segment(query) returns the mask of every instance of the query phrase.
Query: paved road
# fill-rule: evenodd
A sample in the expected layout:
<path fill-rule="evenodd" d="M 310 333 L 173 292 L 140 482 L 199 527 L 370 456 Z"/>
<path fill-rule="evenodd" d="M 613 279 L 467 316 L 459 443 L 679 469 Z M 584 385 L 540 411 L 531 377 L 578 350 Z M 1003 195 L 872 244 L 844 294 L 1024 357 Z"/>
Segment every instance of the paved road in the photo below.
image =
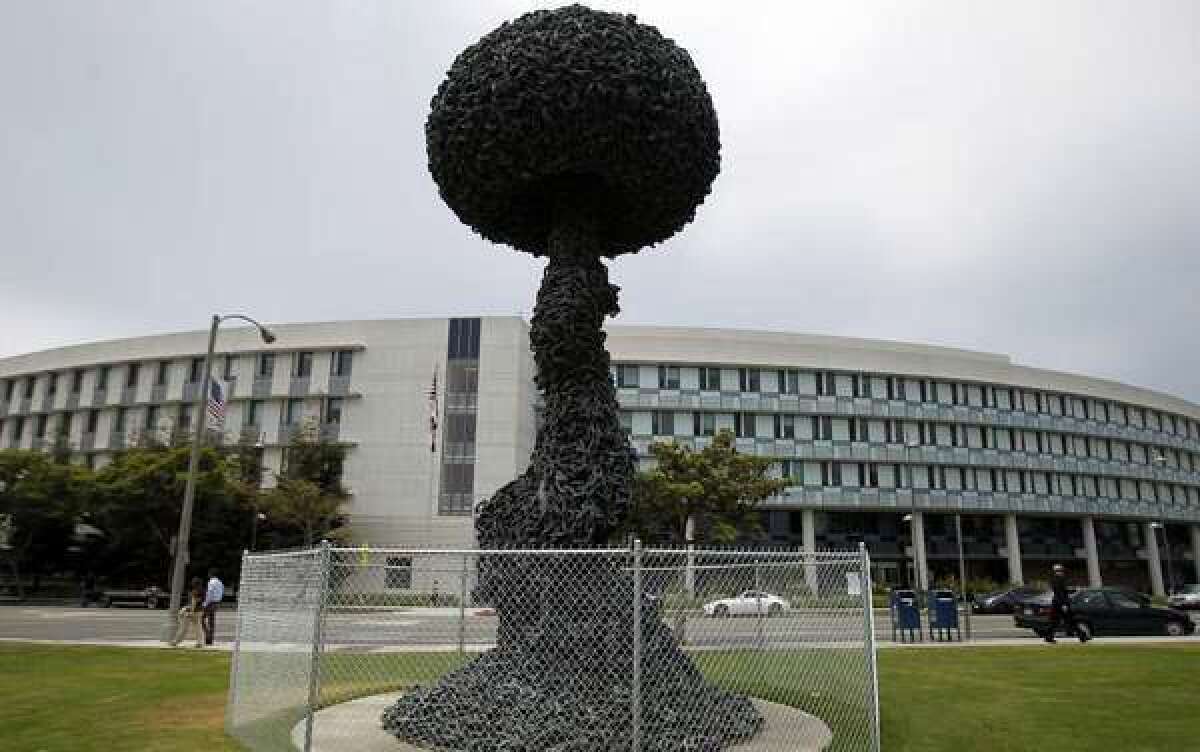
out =
<path fill-rule="evenodd" d="M 167 612 L 131 608 L 87 609 L 50 606 L 29 607 L 14 605 L 0 608 L 0 638 L 21 639 L 127 641 L 157 639 Z M 773 619 L 740 618 L 708 619 L 690 614 L 682 624 L 687 644 L 698 647 L 755 645 L 765 640 L 771 644 L 858 641 L 860 632 L 853 612 L 807 612 Z M 402 645 L 454 645 L 459 641 L 458 609 L 412 609 L 399 611 L 386 610 L 329 614 L 325 627 L 326 638 L 334 644 L 379 647 Z M 254 637 L 270 642 L 304 642 L 312 627 L 299 614 L 282 611 L 256 622 Z M 1010 616 L 974 616 L 972 622 L 976 639 L 1034 639 L 1030 631 L 1015 629 Z M 494 640 L 496 621 L 493 615 L 469 611 L 462 629 L 463 642 L 476 645 L 490 644 Z M 221 642 L 233 641 L 237 613 L 231 609 L 219 612 L 217 619 L 217 639 Z M 876 611 L 876 636 L 882 641 L 891 641 L 891 629 L 886 611 Z M 668 614 L 667 623 L 679 631 L 678 614 Z"/>

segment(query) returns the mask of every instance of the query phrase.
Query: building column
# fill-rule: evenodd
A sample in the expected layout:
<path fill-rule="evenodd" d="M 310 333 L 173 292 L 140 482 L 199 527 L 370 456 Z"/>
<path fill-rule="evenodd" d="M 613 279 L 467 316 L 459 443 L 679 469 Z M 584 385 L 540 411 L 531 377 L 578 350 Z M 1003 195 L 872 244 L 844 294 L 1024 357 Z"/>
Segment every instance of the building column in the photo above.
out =
<path fill-rule="evenodd" d="M 911 527 L 913 547 L 913 554 L 919 591 L 928 591 L 929 587 L 928 576 L 928 570 L 923 519 L 923 512 L 915 511 L 912 514 Z"/>
<path fill-rule="evenodd" d="M 1102 587 L 1102 581 L 1098 556 L 1098 551 L 1095 534 L 1094 519 L 1090 516 L 1082 518 L 1082 529 L 1087 568 L 1089 587 Z"/>
<path fill-rule="evenodd" d="M 1156 596 L 1166 596 L 1159 549 L 1158 530 L 1154 527 L 1152 522 L 1145 522 L 1144 527 L 1144 539 L 1150 575 L 1152 594 Z"/>
<path fill-rule="evenodd" d="M 1200 525 L 1190 525 L 1193 564 L 1195 571 L 1195 582 L 1200 582 Z"/>
<path fill-rule="evenodd" d="M 816 550 L 815 533 L 815 511 L 811 509 L 802 509 L 802 523 L 803 551 L 814 554 Z M 819 576 L 816 557 L 807 557 L 804 569 L 806 584 L 810 591 L 815 595 L 819 593 Z"/>
<path fill-rule="evenodd" d="M 1008 562 L 1009 582 L 1016 585 L 1024 585 L 1018 525 L 1015 513 L 1009 513 L 1004 516 L 1006 544 Z"/>

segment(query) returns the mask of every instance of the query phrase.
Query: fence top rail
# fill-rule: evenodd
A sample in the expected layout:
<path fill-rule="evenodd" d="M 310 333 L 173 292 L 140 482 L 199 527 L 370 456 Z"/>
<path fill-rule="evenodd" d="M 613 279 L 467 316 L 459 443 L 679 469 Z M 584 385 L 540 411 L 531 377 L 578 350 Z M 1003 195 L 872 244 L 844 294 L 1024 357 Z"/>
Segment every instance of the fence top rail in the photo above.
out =
<path fill-rule="evenodd" d="M 320 553 L 322 549 L 318 547 L 307 549 L 268 552 L 245 552 L 244 556 L 249 559 L 299 558 L 306 557 L 311 558 Z"/>
<path fill-rule="evenodd" d="M 500 549 L 454 549 L 378 546 L 330 546 L 329 551 L 333 554 L 361 555 L 366 554 L 391 555 L 513 556 L 528 555 L 585 555 L 602 556 L 633 555 L 633 548 L 591 548 L 557 549 L 516 548 Z M 827 550 L 809 551 L 801 549 L 778 550 L 739 549 L 681 548 L 642 548 L 642 554 L 744 558 L 748 557 L 771 558 L 798 558 L 824 560 L 837 560 L 860 559 L 861 553 L 857 550 Z M 247 552 L 246 557 L 252 559 L 310 556 L 322 551 L 320 547 L 296 551 L 276 552 Z"/>

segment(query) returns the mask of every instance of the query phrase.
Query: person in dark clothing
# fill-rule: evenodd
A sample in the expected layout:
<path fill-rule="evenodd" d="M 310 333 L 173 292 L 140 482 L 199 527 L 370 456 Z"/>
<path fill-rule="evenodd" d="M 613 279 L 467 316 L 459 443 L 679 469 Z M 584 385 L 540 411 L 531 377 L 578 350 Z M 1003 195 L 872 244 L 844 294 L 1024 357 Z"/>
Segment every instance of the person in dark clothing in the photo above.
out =
<path fill-rule="evenodd" d="M 1046 642 L 1055 643 L 1055 633 L 1057 629 L 1062 628 L 1068 636 L 1077 636 L 1081 643 L 1085 643 L 1090 639 L 1084 631 L 1077 629 L 1070 606 L 1070 599 L 1066 583 L 1065 568 L 1060 564 L 1054 564 L 1051 582 L 1052 595 L 1051 612 L 1051 624 L 1049 630 L 1045 635 Z"/>

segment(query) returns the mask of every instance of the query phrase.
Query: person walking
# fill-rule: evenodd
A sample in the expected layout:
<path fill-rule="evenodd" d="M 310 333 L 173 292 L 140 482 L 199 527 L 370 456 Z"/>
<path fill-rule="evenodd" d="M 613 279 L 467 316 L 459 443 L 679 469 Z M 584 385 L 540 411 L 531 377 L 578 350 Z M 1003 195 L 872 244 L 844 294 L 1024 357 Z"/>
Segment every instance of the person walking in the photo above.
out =
<path fill-rule="evenodd" d="M 224 585 L 218 577 L 216 569 L 210 569 L 208 582 L 202 608 L 203 610 L 202 622 L 205 644 L 210 646 L 214 644 L 215 632 L 215 617 L 216 611 L 224 595 Z"/>
<path fill-rule="evenodd" d="M 178 626 L 174 637 L 170 643 L 171 647 L 175 647 L 191 633 L 195 639 L 195 647 L 202 648 L 202 633 L 201 620 L 206 593 L 204 585 L 200 577 L 193 577 L 190 584 L 188 595 L 188 604 L 180 609 L 178 617 Z"/>
<path fill-rule="evenodd" d="M 1054 564 L 1051 582 L 1052 595 L 1051 612 L 1051 623 L 1048 631 L 1045 636 L 1045 641 L 1052 644 L 1056 642 L 1055 635 L 1056 630 L 1061 627 L 1067 636 L 1077 636 L 1081 643 L 1085 643 L 1090 639 L 1085 630 L 1077 629 L 1070 604 L 1070 599 L 1067 587 L 1064 565 Z"/>

